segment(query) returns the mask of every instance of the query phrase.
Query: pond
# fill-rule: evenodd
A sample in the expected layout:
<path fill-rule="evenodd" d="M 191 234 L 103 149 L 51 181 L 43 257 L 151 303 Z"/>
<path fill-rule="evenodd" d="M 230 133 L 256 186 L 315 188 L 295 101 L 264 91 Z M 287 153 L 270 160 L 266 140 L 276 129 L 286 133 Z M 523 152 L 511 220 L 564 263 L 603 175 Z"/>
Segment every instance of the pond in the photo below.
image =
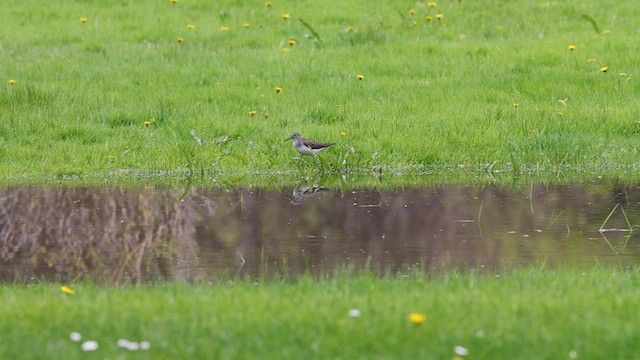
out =
<path fill-rule="evenodd" d="M 278 190 L 255 188 L 221 189 L 194 189 L 183 199 L 181 189 L 145 189 L 40 187 L 16 187 L 0 189 L 0 282 L 23 283 L 46 281 L 81 281 L 89 279 L 101 283 L 140 283 L 154 281 L 208 282 L 240 277 L 294 276 L 307 272 L 324 275 L 346 270 L 366 268 L 381 274 L 403 275 L 416 270 L 429 272 L 446 271 L 454 269 L 493 272 L 525 266 L 563 267 L 582 268 L 600 264 L 633 265 L 640 261 L 640 238 L 635 230 L 640 223 L 640 186 L 610 184 L 602 181 L 562 185 L 531 184 L 520 188 L 498 185 L 471 186 L 459 185 L 396 189 L 354 189 L 342 191 L 304 184 L 298 187 Z"/>

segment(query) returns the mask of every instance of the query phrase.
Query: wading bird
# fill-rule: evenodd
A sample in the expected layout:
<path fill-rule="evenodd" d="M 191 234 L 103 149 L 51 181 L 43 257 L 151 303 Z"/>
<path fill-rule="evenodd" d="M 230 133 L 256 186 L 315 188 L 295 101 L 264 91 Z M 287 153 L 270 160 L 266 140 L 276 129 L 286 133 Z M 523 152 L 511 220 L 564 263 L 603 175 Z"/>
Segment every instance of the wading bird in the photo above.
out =
<path fill-rule="evenodd" d="M 313 140 L 307 139 L 302 138 L 301 134 L 297 132 L 293 132 L 289 138 L 284 141 L 293 140 L 293 146 L 300 154 L 304 155 L 313 156 L 323 150 L 335 144 L 336 143 L 323 143 L 317 142 Z"/>

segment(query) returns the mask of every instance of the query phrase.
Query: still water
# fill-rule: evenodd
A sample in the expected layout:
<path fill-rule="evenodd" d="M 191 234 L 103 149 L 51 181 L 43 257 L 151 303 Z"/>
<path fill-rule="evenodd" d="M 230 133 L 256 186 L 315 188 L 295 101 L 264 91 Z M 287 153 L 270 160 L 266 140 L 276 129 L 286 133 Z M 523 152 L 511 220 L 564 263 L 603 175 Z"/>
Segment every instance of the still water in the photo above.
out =
<path fill-rule="evenodd" d="M 497 185 L 473 186 L 456 185 L 399 189 L 357 189 L 342 191 L 306 186 L 276 190 L 253 188 L 223 189 L 194 189 L 182 201 L 180 189 L 68 188 L 60 187 L 20 187 L 0 189 L 0 282 L 74 281 L 87 280 L 111 283 L 136 283 L 161 280 L 195 282 L 215 281 L 241 276 L 297 275 L 302 273 L 331 274 L 338 269 L 367 267 L 379 273 L 405 274 L 414 270 L 437 271 L 464 269 L 493 272 L 525 266 L 566 267 L 578 268 L 606 264 L 634 265 L 640 262 L 640 239 L 636 231 L 640 221 L 640 186 L 614 185 L 607 183 L 581 183 L 555 186 L 533 184 L 517 188 Z"/>

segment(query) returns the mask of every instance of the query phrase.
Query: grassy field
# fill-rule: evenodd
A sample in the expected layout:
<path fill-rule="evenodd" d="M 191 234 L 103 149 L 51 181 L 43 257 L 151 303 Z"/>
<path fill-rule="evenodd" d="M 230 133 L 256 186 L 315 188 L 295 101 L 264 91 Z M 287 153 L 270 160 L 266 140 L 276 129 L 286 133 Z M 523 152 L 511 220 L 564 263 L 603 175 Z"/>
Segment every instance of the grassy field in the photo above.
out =
<path fill-rule="evenodd" d="M 442 181 L 564 181 L 604 176 L 637 182 L 640 150 L 638 20 L 640 9 L 633 1 L 444 1 L 430 2 L 368 1 L 256 1 L 136 0 L 76 1 L 4 0 L 0 20 L 0 181 L 4 184 L 46 183 L 191 186 L 197 184 L 280 186 L 327 175 L 334 186 L 378 184 L 383 173 L 383 186 Z M 62 293 L 59 284 L 0 285 L 0 358 L 125 358 L 133 354 L 116 346 L 118 339 L 150 342 L 151 348 L 136 352 L 136 358 L 386 359 L 453 358 L 455 345 L 467 348 L 473 359 L 514 358 L 635 358 L 639 350 L 640 270 L 603 269 L 543 271 L 527 269 L 494 276 L 450 273 L 429 278 L 418 276 L 379 279 L 365 274 L 320 280 L 242 281 L 211 285 L 164 284 L 123 287 L 71 284 L 74 295 Z M 317 160 L 297 161 L 295 149 L 283 141 L 293 130 L 320 141 L 338 143 Z M 99 350 L 84 354 L 80 343 L 96 339 Z M 426 314 L 426 322 L 414 325 L 407 318 L 412 313 Z M 83 340 L 77 343 L 68 338 L 71 332 L 81 332 Z M 352 308 L 361 311 L 360 317 L 349 317 Z"/>
<path fill-rule="evenodd" d="M 632 359 L 640 350 L 639 332 L 640 274 L 637 270 L 598 268 L 584 271 L 519 270 L 495 276 L 451 273 L 430 278 L 417 275 L 399 279 L 381 279 L 366 275 L 345 276 L 317 281 L 308 277 L 292 282 L 239 281 L 215 285 L 156 284 L 137 287 L 106 288 L 87 284 L 69 285 L 76 293 L 70 296 L 62 292 L 59 285 L 3 286 L 0 290 L 3 305 L 0 310 L 0 358 L 8 359 L 62 358 L 121 358 L 135 355 L 116 345 L 119 339 L 150 343 L 149 350 L 137 350 L 135 358 L 286 359 L 452 359 L 456 345 L 469 349 L 468 359 L 516 358 L 521 359 Z M 95 339 L 100 347 L 94 352 L 83 354 L 81 342 Z M 417 325 L 408 320 L 411 313 L 424 314 L 427 321 Z M 83 338 L 78 344 L 70 339 L 71 332 L 79 332 Z M 351 317 L 353 308 L 360 311 L 359 317 Z"/>
<path fill-rule="evenodd" d="M 274 1 L 269 7 L 262 1 L 80 1 L 8 0 L 0 14 L 0 171 L 6 181 L 38 182 L 43 177 L 111 176 L 132 171 L 149 172 L 191 170 L 233 179 L 247 175 L 308 170 L 291 158 L 297 155 L 285 138 L 294 130 L 317 140 L 339 143 L 323 156 L 334 170 L 382 168 L 386 173 L 422 173 L 428 167 L 464 166 L 552 174 L 566 167 L 582 176 L 636 173 L 639 152 L 638 81 L 640 54 L 637 36 L 640 8 L 631 2 L 586 0 L 554 2 L 502 1 L 440 1 L 432 8 L 427 2 L 367 1 Z"/>

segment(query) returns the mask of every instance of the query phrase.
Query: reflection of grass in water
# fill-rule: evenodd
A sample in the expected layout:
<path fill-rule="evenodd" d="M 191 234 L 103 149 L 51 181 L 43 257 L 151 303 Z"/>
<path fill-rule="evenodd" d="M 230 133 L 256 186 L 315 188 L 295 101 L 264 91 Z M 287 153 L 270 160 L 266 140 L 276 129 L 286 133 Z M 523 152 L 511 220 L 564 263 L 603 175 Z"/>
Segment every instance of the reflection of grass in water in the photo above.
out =
<path fill-rule="evenodd" d="M 605 220 L 603 222 L 599 230 L 606 244 L 609 246 L 613 253 L 618 254 L 619 250 L 614 247 L 604 233 L 612 231 L 628 231 L 629 233 L 626 237 L 626 239 L 622 246 L 622 250 L 625 249 L 630 237 L 634 230 L 634 229 L 629 220 L 624 207 L 620 207 L 623 216 L 628 227 L 628 229 L 612 228 L 613 229 L 605 228 L 605 226 L 608 222 L 618 207 L 619 207 L 620 203 L 617 203 L 613 209 L 609 213 Z"/>
<path fill-rule="evenodd" d="M 549 230 L 558 219 L 564 212 L 564 208 L 563 210 L 561 210 L 559 214 L 555 215 L 551 214 L 551 217 L 545 231 L 549 231 Z"/>
<path fill-rule="evenodd" d="M 603 222 L 599 230 L 600 232 L 613 231 L 628 231 L 632 232 L 633 230 L 633 226 L 631 225 L 627 215 L 626 212 L 623 207 L 620 207 L 623 216 L 628 227 L 628 229 L 609 229 L 605 228 L 605 226 L 608 222 L 618 207 L 619 207 L 620 203 L 617 203 L 614 207 L 609 213 L 608 215 Z"/>
<path fill-rule="evenodd" d="M 368 275 L 346 274 L 314 281 L 310 276 L 294 280 L 259 280 L 224 281 L 216 285 L 158 284 L 135 287 L 101 287 L 89 284 L 73 284 L 74 295 L 62 294 L 59 284 L 9 285 L 1 287 L 3 305 L 0 309 L 0 331 L 4 337 L 0 358 L 37 358 L 44 352 L 75 358 L 81 356 L 80 345 L 68 339 L 71 332 L 79 332 L 85 340 L 98 340 L 100 358 L 120 358 L 126 350 L 117 348 L 116 341 L 121 338 L 136 341 L 149 341 L 152 347 L 144 353 L 151 357 L 178 358 L 258 358 L 299 359 L 313 354 L 313 358 L 452 358 L 454 345 L 465 346 L 474 358 L 566 358 L 571 353 L 592 358 L 634 358 L 640 349 L 634 324 L 639 323 L 638 300 L 638 271 L 602 267 L 586 270 L 542 270 L 533 268 L 503 273 L 499 276 L 468 273 L 451 273 L 427 277 L 413 274 L 403 278 L 378 278 Z M 413 312 L 425 314 L 428 319 L 417 327 L 406 318 Z M 349 311 L 358 309 L 359 317 L 349 317 Z"/>

